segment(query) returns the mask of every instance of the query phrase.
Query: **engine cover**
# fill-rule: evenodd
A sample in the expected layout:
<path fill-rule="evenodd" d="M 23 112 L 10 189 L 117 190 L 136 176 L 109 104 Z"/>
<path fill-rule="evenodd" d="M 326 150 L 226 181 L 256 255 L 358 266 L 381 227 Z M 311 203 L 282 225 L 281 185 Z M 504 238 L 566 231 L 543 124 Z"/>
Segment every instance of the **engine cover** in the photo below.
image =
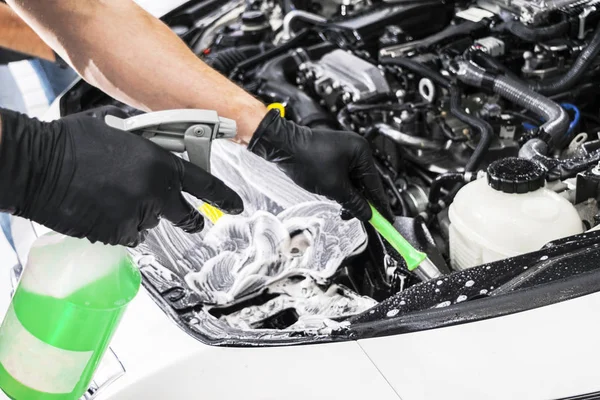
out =
<path fill-rule="evenodd" d="M 343 50 L 338 49 L 327 54 L 318 61 L 305 63 L 300 66 L 299 83 L 309 89 L 327 105 L 329 109 L 336 110 L 341 106 L 351 101 L 355 101 L 368 96 L 376 94 L 388 93 L 390 89 L 387 81 L 380 70 L 374 65 Z"/>

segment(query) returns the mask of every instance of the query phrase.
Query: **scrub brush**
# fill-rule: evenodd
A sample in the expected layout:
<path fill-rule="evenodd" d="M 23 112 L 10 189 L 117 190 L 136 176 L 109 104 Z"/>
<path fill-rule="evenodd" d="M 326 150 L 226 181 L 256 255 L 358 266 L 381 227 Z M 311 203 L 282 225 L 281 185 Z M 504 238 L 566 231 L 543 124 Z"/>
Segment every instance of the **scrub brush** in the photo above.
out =
<path fill-rule="evenodd" d="M 368 221 L 377 231 L 405 260 L 409 271 L 414 272 L 421 280 L 426 281 L 440 277 L 442 274 L 432 261 L 428 257 L 425 253 L 419 251 L 412 246 L 394 227 L 389 221 L 385 218 L 370 204 L 372 212 L 372 218 Z"/>

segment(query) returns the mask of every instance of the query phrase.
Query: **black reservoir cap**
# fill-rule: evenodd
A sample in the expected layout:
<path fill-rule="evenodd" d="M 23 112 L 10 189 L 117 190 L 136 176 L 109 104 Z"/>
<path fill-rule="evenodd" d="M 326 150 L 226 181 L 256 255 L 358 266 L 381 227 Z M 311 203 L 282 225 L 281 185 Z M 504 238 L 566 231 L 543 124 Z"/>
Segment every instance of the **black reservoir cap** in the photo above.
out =
<path fill-rule="evenodd" d="M 510 157 L 495 161 L 487 168 L 488 183 L 493 189 L 507 193 L 526 193 L 534 191 L 544 186 L 546 175 L 546 171 L 539 163 L 522 158 Z"/>

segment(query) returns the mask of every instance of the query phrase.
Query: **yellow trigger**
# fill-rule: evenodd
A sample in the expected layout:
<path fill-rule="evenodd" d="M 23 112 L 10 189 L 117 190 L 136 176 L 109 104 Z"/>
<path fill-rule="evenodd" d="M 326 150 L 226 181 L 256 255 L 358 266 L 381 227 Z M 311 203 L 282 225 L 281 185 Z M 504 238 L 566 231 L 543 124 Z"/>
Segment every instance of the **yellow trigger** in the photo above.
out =
<path fill-rule="evenodd" d="M 275 109 L 279 110 L 280 114 L 281 117 L 285 117 L 285 106 L 281 103 L 272 103 L 267 106 L 267 108 L 268 110 Z"/>
<path fill-rule="evenodd" d="M 204 203 L 199 207 L 199 211 L 206 217 L 214 224 L 216 223 L 218 219 L 222 217 L 224 214 L 223 212 L 207 203 Z"/>

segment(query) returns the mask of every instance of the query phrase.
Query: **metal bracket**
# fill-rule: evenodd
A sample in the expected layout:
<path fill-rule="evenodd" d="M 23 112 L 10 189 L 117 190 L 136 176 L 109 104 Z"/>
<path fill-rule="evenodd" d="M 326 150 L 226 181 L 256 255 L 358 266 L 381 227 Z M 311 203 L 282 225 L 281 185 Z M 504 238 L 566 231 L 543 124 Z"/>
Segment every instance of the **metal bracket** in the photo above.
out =
<path fill-rule="evenodd" d="M 190 161 L 210 173 L 210 163 L 211 145 L 213 140 L 223 138 L 233 138 L 236 134 L 236 122 L 230 119 L 219 117 L 216 111 L 188 109 L 152 112 L 124 119 L 109 115 L 105 119 L 106 124 L 114 128 L 139 134 L 167 150 L 180 153 L 187 151 Z"/>

